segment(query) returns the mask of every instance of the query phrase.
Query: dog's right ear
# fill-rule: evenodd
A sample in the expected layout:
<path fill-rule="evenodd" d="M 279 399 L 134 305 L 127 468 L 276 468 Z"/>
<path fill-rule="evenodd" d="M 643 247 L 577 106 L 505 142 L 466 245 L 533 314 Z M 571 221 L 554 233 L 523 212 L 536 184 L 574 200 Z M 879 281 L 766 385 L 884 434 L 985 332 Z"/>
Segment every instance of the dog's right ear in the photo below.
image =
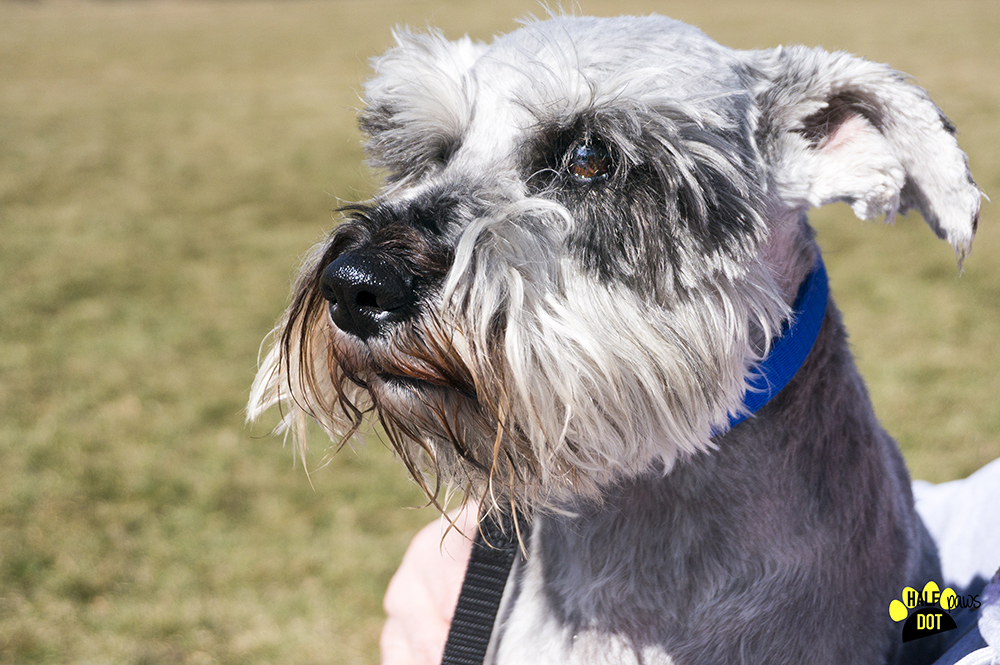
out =
<path fill-rule="evenodd" d="M 954 128 L 925 92 L 888 67 L 846 54 L 793 46 L 757 54 L 766 82 L 755 92 L 761 113 L 758 135 L 759 145 L 771 167 L 771 182 L 778 198 L 791 209 L 817 206 L 836 201 L 848 201 L 857 216 L 865 220 L 883 213 L 890 222 L 897 212 L 916 208 L 936 234 L 952 244 L 961 260 L 970 249 L 977 225 L 981 194 L 970 173 L 966 156 L 957 145 Z"/>
<path fill-rule="evenodd" d="M 459 144 L 472 115 L 473 82 L 465 74 L 488 46 L 466 37 L 456 41 L 447 40 L 440 32 L 416 33 L 398 30 L 394 34 L 396 46 L 371 61 L 376 75 L 365 84 L 365 100 L 367 107 L 359 116 L 360 127 L 368 136 L 366 148 L 373 166 L 386 169 L 390 181 L 405 180 L 446 161 Z"/>

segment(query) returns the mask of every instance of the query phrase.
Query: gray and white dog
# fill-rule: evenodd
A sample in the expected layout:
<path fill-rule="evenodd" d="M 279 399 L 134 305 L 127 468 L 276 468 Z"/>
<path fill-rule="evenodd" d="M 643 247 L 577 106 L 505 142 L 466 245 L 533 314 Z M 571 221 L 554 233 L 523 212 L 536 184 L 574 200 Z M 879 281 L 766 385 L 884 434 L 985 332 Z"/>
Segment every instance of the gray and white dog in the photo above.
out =
<path fill-rule="evenodd" d="M 939 579 L 935 549 L 913 508 L 908 475 L 896 446 L 878 423 L 848 348 L 839 312 L 823 295 L 813 346 L 788 384 L 747 419 L 748 381 L 798 317 L 799 286 L 822 264 L 805 212 L 812 206 L 846 200 L 861 219 L 915 209 L 964 259 L 976 230 L 980 197 L 950 123 L 924 92 L 890 68 L 842 53 L 797 47 L 741 52 L 720 46 L 692 27 L 664 17 L 604 19 L 563 17 L 528 24 L 488 45 L 431 34 L 399 34 L 397 45 L 375 61 L 361 120 L 371 161 L 388 175 L 373 202 L 346 208 L 346 220 L 309 256 L 251 393 L 250 420 L 280 402 L 285 426 L 304 444 L 305 422 L 312 417 L 337 440 L 352 436 L 373 411 L 406 466 L 432 497 L 442 485 L 464 488 L 485 506 L 506 506 L 534 524 L 527 549 L 508 581 L 489 656 L 495 663 L 909 663 L 886 607 L 904 588 Z"/>

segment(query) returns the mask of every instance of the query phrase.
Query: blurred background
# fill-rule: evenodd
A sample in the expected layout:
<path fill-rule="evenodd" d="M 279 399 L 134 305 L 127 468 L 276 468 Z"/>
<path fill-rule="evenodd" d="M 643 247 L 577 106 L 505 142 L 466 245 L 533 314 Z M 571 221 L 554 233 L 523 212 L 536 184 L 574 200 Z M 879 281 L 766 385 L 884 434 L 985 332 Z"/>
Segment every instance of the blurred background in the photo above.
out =
<path fill-rule="evenodd" d="M 435 517 L 404 472 L 377 437 L 321 467 L 327 442 L 314 436 L 310 480 L 266 423 L 249 431 L 243 412 L 260 343 L 281 313 L 299 257 L 333 225 L 335 206 L 370 195 L 378 177 L 363 167 L 355 116 L 368 59 L 390 45 L 393 25 L 440 26 L 448 36 L 485 39 L 514 28 L 516 18 L 545 11 L 535 0 L 487 4 L 433 0 L 56 2 L 0 2 L 0 663 L 376 663 L 382 592 L 414 531 Z M 845 205 L 814 213 L 831 280 L 880 417 L 899 441 L 916 477 L 939 481 L 963 477 L 1000 454 L 1000 232 L 996 208 L 986 203 L 975 248 L 960 277 L 952 251 L 913 214 L 890 227 L 856 220 Z M 665 13 L 694 24 L 722 43 L 747 49 L 794 42 L 846 50 L 892 64 L 925 86 L 955 124 L 981 188 L 1000 197 L 1000 4 L 993 0 L 848 2 L 638 1 L 579 2 L 578 13 Z"/>

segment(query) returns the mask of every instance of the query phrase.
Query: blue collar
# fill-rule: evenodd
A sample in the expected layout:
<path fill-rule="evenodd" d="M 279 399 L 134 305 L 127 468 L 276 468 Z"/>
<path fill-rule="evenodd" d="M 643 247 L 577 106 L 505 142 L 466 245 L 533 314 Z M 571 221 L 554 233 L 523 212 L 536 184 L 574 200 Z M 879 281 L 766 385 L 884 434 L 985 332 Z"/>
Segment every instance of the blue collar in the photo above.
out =
<path fill-rule="evenodd" d="M 800 287 L 789 318 L 784 324 L 780 335 L 774 340 L 768 353 L 753 369 L 746 381 L 747 387 L 743 400 L 745 408 L 738 413 L 730 415 L 728 426 L 724 430 L 714 431 L 713 436 L 727 431 L 758 411 L 787 385 L 805 361 L 816 341 L 826 312 L 829 291 L 827 275 L 821 258 L 817 257 L 816 266 Z"/>

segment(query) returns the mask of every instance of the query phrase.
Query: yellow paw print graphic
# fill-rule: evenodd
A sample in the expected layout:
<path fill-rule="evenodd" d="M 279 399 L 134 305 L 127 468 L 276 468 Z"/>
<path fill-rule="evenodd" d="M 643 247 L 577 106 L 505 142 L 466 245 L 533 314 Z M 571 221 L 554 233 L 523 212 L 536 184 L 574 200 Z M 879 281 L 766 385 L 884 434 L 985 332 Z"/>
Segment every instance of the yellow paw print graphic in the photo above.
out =
<path fill-rule="evenodd" d="M 901 600 L 893 599 L 889 606 L 889 616 L 896 622 L 905 621 L 902 632 L 902 641 L 906 642 L 951 630 L 957 627 L 953 618 L 948 614 L 948 610 L 953 609 L 957 602 L 957 594 L 949 587 L 942 592 L 934 581 L 930 581 L 924 587 L 921 593 L 910 587 L 906 587 L 901 594 Z"/>

